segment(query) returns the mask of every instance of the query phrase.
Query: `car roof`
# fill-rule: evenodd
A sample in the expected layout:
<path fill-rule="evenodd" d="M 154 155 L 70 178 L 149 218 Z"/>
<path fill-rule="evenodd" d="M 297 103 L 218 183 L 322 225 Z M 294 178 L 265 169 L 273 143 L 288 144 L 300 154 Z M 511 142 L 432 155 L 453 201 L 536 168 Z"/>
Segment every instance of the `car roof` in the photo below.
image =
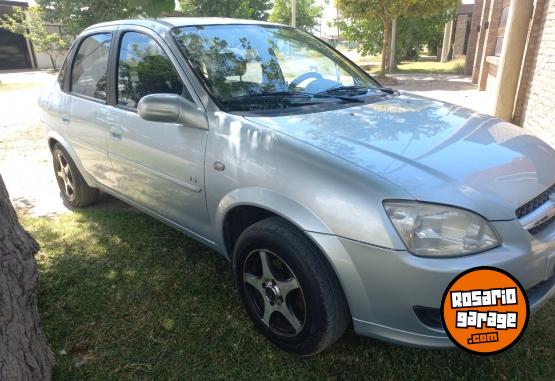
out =
<path fill-rule="evenodd" d="M 184 26 L 209 25 L 241 24 L 262 25 L 280 25 L 278 24 L 263 21 L 244 19 L 233 18 L 215 17 L 168 17 L 159 19 L 160 20 L 169 23 L 175 27 Z"/>
<path fill-rule="evenodd" d="M 188 26 L 217 25 L 231 25 L 235 24 L 244 25 L 281 25 L 279 24 L 262 21 L 243 19 L 216 17 L 165 17 L 155 19 L 149 18 L 120 20 L 110 21 L 92 25 L 85 29 L 84 31 L 100 27 L 122 25 L 136 25 L 158 30 L 161 28 L 170 30 L 175 27 Z"/>

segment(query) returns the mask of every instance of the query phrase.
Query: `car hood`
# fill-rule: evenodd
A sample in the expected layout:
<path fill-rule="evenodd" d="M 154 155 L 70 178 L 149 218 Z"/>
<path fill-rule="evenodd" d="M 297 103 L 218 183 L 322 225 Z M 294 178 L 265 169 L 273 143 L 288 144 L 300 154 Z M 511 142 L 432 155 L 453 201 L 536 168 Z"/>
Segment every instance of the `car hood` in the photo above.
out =
<path fill-rule="evenodd" d="M 386 179 L 402 188 L 417 200 L 449 204 L 473 210 L 492 220 L 515 219 L 515 209 L 541 193 L 555 183 L 555 152 L 546 144 L 537 138 L 526 133 L 523 129 L 501 120 L 454 105 L 406 93 L 378 102 L 337 110 L 299 115 L 267 116 L 246 116 L 250 121 L 268 127 L 335 155 Z"/>

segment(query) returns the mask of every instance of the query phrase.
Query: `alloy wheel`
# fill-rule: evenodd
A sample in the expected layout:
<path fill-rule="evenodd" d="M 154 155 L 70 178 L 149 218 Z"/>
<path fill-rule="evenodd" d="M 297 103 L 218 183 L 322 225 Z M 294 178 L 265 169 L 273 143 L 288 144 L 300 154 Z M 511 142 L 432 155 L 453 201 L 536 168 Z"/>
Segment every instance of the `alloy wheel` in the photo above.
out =
<path fill-rule="evenodd" d="M 56 176 L 57 180 L 61 190 L 70 201 L 75 197 L 75 188 L 73 175 L 68 161 L 66 157 L 61 152 L 57 152 L 55 158 L 55 163 L 54 161 Z"/>
<path fill-rule="evenodd" d="M 244 263 L 243 270 L 243 279 L 248 296 L 262 322 L 275 334 L 286 337 L 295 337 L 303 330 L 306 320 L 306 303 L 301 286 L 291 268 L 277 255 L 269 250 L 259 249 L 249 253 Z"/>

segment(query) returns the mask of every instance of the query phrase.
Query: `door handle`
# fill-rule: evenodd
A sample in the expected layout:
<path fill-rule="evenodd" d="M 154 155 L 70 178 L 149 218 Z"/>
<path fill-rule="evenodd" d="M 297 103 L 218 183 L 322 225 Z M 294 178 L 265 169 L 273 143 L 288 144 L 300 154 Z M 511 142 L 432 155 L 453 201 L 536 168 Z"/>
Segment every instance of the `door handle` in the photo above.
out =
<path fill-rule="evenodd" d="M 122 140 L 122 130 L 120 127 L 116 126 L 110 126 L 110 132 L 112 139 L 120 141 Z"/>
<path fill-rule="evenodd" d="M 68 115 L 66 114 L 62 114 L 61 119 L 62 119 L 62 123 L 67 124 L 69 124 L 70 123 L 70 119 Z"/>

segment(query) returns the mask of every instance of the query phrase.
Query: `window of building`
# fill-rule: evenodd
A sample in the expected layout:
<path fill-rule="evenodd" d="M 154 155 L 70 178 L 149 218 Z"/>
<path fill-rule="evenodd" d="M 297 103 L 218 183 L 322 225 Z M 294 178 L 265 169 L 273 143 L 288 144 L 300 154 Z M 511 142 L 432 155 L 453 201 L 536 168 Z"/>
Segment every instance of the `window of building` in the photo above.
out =
<path fill-rule="evenodd" d="M 496 56 L 500 56 L 502 51 L 503 44 L 505 31 L 508 20 L 508 16 L 510 7 L 510 5 L 508 5 L 503 8 L 500 24 L 497 33 L 497 37 L 494 55 Z"/>

